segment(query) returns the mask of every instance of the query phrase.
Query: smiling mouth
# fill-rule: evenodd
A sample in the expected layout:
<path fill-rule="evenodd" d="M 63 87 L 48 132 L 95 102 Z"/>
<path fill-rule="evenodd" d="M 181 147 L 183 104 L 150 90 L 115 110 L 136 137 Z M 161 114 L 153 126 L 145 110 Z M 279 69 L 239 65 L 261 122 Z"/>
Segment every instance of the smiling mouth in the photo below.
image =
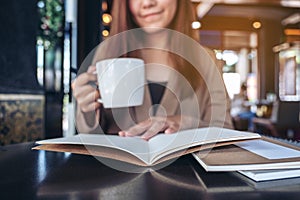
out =
<path fill-rule="evenodd" d="M 144 18 L 148 18 L 149 17 L 158 15 L 162 13 L 164 11 L 157 11 L 159 12 L 154 12 L 145 14 L 140 17 Z"/>

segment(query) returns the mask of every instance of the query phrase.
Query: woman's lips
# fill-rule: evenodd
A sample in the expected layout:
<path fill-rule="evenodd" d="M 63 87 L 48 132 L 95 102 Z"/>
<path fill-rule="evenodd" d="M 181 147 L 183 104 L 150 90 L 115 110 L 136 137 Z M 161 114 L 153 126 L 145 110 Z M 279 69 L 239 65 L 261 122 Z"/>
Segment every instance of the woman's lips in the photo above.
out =
<path fill-rule="evenodd" d="M 148 18 L 154 16 L 159 15 L 164 11 L 159 11 L 155 12 L 147 13 L 141 15 L 142 18 Z"/>

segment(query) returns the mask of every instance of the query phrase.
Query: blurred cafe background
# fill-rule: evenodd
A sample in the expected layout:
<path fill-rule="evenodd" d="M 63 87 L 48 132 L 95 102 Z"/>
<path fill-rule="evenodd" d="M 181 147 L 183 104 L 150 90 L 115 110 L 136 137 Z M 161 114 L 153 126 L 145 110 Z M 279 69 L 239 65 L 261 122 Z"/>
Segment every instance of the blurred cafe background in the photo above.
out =
<path fill-rule="evenodd" d="M 4 145 L 41 139 L 73 135 L 76 131 L 74 124 L 74 104 L 70 87 L 71 81 L 75 78 L 77 70 L 90 51 L 109 36 L 112 18 L 110 12 L 113 0 L 11 0 L 0 2 L 0 145 Z M 227 91 L 232 101 L 231 113 L 235 129 L 253 131 L 272 136 L 288 139 L 300 139 L 300 0 L 191 0 L 198 15 L 198 21 L 193 22 L 191 26 L 199 31 L 200 43 L 212 49 L 215 53 L 219 65 L 222 69 Z"/>

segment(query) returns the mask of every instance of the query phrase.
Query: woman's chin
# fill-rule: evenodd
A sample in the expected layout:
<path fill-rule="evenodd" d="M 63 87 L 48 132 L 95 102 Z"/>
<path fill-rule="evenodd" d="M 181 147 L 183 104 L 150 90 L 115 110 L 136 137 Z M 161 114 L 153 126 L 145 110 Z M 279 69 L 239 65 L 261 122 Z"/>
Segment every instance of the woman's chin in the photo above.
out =
<path fill-rule="evenodd" d="M 149 27 L 144 27 L 142 28 L 145 33 L 152 34 L 159 33 L 167 30 L 164 28 L 159 27 L 155 26 L 147 26 Z"/>

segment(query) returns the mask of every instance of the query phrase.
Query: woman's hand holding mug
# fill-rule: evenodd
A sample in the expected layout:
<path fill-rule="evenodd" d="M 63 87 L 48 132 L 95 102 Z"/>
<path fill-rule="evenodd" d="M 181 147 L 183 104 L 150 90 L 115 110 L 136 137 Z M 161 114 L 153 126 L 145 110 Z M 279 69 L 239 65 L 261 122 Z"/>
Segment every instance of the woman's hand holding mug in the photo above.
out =
<path fill-rule="evenodd" d="M 101 104 L 96 101 L 100 98 L 100 94 L 99 91 L 95 85 L 97 86 L 97 77 L 95 73 L 96 71 L 96 66 L 90 66 L 87 71 L 87 72 L 81 74 L 73 81 L 72 85 L 73 95 L 77 102 L 79 107 L 80 107 L 81 111 L 85 113 L 94 111 L 99 108 L 100 108 Z"/>

